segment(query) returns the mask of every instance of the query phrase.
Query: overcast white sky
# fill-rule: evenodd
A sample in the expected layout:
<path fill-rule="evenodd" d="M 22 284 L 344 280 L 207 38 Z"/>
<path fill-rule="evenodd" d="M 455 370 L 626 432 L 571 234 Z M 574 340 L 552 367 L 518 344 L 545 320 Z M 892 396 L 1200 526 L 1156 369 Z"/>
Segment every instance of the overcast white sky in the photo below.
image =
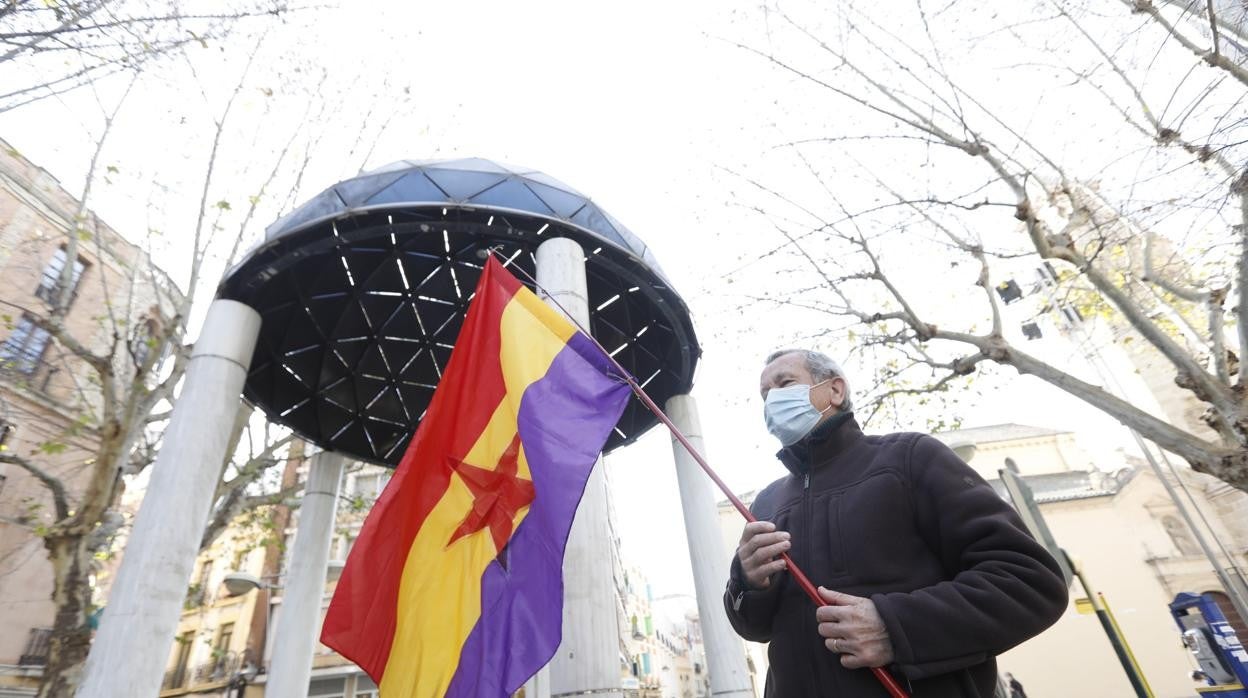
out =
<path fill-rule="evenodd" d="M 739 174 L 807 199 L 818 198 L 823 184 L 778 145 L 796 139 L 869 131 L 873 121 L 733 43 L 792 57 L 827 78 L 834 64 L 775 15 L 748 1 L 589 3 L 584 1 L 404 3 L 369 0 L 299 16 L 271 32 L 223 149 L 223 179 L 210 196 L 243 207 L 265 165 L 260 154 L 278 150 L 301 116 L 291 102 L 265 99 L 260 87 L 286 95 L 310 88 L 309 75 L 329 71 L 321 92 L 337 101 L 342 124 L 369 112 L 371 126 L 394 116 L 366 163 L 368 168 L 405 158 L 477 156 L 537 167 L 590 195 L 649 244 L 691 308 L 704 351 L 696 386 L 711 461 L 739 492 L 761 487 L 782 473 L 762 424 L 756 377 L 767 351 L 818 330 L 817 320 L 756 305 L 740 310 L 743 295 L 762 295 L 783 282 L 773 266 L 748 264 L 782 241 L 766 221 L 739 206 L 758 194 Z M 186 248 L 206 152 L 206 100 L 184 69 L 175 66 L 139 88 L 124 110 L 104 158 L 121 170 L 93 196 L 92 206 L 120 232 L 138 240 L 149 227 L 158 228 L 157 257 L 176 274 L 185 270 Z M 1061 31 L 1012 56 L 1017 37 L 1000 27 L 1020 23 L 1015 32 L 1027 32 L 1031 13 L 1002 18 L 1007 6 L 975 3 L 958 33 L 939 36 L 953 71 L 964 71 L 967 91 L 993 103 L 1066 160 L 1099 173 L 1125 157 L 1103 142 L 1121 126 L 1077 109 L 1066 77 L 1044 61 L 1047 52 L 1069 51 Z M 659 594 L 691 592 L 692 585 L 668 437 L 656 430 L 608 460 L 626 556 L 641 566 Z M 0 114 L 0 135 L 75 192 L 81 187 L 98 110 L 87 93 Z M 1100 455 L 1123 440 L 1107 418 L 1036 382 L 1014 381 L 963 404 L 966 426 L 1012 422 L 1082 431 Z M 888 144 L 863 152 L 874 174 L 920 184 L 977 177 L 966 161 L 943 160 Z M 359 150 L 346 157 L 354 134 L 331 130 L 317 146 L 324 155 L 308 169 L 299 200 L 357 171 L 363 158 Z M 250 49 L 237 43 L 198 52 L 195 59 L 210 105 L 219 105 Z M 830 150 L 819 165 L 845 201 L 865 209 L 873 193 L 847 171 L 843 153 Z M 938 304 L 960 277 L 926 258 L 904 265 Z M 834 38 L 844 28 L 821 3 L 786 6 L 812 31 Z M 913 20 L 914 2 L 868 4 L 882 23 L 898 11 Z M 1106 23 L 1125 28 L 1118 3 L 1100 3 Z M 248 234 L 256 238 L 277 213 L 268 210 Z M 1141 172 L 1155 164 L 1139 155 L 1126 164 Z M 113 83 L 100 90 L 106 104 L 119 92 Z M 1053 345 L 1048 352 L 1069 358 L 1069 348 Z M 1058 123 L 1078 125 L 1059 138 Z M 876 56 L 881 71 L 895 69 Z"/>

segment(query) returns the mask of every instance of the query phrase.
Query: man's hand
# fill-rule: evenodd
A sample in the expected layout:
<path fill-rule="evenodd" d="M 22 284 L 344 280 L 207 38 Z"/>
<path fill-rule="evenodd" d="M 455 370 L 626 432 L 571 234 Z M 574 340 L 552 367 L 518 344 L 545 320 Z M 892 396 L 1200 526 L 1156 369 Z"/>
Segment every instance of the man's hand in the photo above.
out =
<path fill-rule="evenodd" d="M 774 523 L 766 521 L 754 521 L 746 524 L 737 552 L 745 577 L 746 584 L 753 589 L 761 589 L 769 587 L 772 575 L 786 568 L 786 563 L 779 556 L 791 547 L 790 536 L 788 532 L 776 531 Z"/>
<path fill-rule="evenodd" d="M 816 609 L 818 632 L 824 639 L 826 648 L 840 655 L 842 666 L 851 669 L 886 666 L 894 661 L 894 651 L 886 628 L 873 602 L 869 599 L 846 594 L 819 587 L 819 594 L 828 605 Z"/>

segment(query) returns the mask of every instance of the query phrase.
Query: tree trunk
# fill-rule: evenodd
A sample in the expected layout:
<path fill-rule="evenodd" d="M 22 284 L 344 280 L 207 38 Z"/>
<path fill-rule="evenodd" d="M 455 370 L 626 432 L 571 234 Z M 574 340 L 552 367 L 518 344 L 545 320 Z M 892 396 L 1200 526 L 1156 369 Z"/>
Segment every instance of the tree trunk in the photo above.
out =
<path fill-rule="evenodd" d="M 1206 461 L 1189 461 L 1193 470 L 1213 476 L 1241 490 L 1248 492 L 1248 449 L 1241 449 Z"/>
<path fill-rule="evenodd" d="M 44 539 L 53 571 L 53 584 L 52 597 L 57 610 L 50 640 L 49 651 L 38 698 L 71 697 L 77 689 L 90 646 L 91 636 L 88 620 L 92 591 L 89 577 L 91 560 L 85 536 L 73 534 L 53 534 Z"/>

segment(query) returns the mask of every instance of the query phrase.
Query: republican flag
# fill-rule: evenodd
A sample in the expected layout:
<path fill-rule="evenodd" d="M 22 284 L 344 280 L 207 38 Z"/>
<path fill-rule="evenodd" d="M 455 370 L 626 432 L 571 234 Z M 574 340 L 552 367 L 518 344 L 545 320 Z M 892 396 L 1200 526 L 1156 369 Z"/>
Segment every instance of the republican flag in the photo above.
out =
<path fill-rule="evenodd" d="M 592 467 L 628 400 L 629 388 L 616 377 L 607 358 L 592 342 L 490 257 L 486 265 L 453 352 L 429 408 L 394 475 L 365 522 L 347 562 L 323 625 L 321 641 L 361 666 L 378 684 L 385 698 L 505 696 L 514 692 L 551 658 L 561 639 L 562 559 L 571 523 Z"/>

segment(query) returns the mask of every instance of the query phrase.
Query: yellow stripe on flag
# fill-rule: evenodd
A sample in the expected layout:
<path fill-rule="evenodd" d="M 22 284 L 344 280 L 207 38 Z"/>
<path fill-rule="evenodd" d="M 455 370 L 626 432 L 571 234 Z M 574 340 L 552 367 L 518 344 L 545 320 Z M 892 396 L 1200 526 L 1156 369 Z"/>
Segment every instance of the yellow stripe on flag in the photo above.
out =
<path fill-rule="evenodd" d="M 446 493 L 430 513 L 415 538 L 406 559 L 399 590 L 394 640 L 380 687 L 383 695 L 425 697 L 444 696 L 458 667 L 461 648 L 480 617 L 482 574 L 497 555 L 488 527 L 446 545 L 473 505 L 473 496 L 456 472 L 452 476 Z M 542 378 L 576 330 L 565 318 L 524 288 L 505 305 L 500 322 L 500 361 L 507 393 L 464 461 L 485 468 L 494 468 L 515 435 L 521 398 L 528 386 Z M 521 447 L 517 476 L 531 480 L 528 463 Z M 514 525 L 518 526 L 528 512 L 527 506 L 516 514 Z"/>

